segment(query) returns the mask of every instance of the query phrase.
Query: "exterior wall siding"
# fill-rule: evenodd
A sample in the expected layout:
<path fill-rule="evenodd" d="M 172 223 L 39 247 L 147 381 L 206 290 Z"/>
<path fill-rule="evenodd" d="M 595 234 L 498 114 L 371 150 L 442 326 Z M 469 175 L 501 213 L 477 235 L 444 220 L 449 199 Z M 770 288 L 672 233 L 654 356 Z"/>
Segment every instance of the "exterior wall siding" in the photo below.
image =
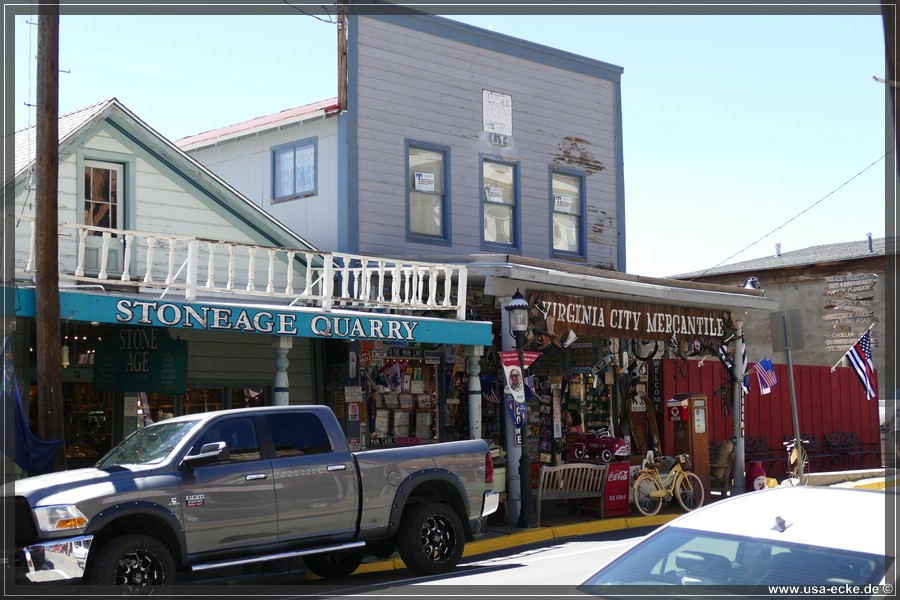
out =
<path fill-rule="evenodd" d="M 325 250 L 336 250 L 338 246 L 338 223 L 341 216 L 338 205 L 338 119 L 328 118 L 288 126 L 188 151 L 189 154 L 240 192 L 317 248 Z M 317 195 L 272 203 L 272 148 L 310 138 L 317 139 Z"/>
<path fill-rule="evenodd" d="M 361 17 L 351 22 L 351 64 L 356 66 L 350 81 L 356 126 L 349 147 L 357 147 L 359 253 L 412 256 L 435 254 L 463 255 L 486 252 L 481 243 L 481 156 L 519 163 L 521 249 L 508 252 L 536 258 L 551 258 L 551 228 L 550 171 L 554 165 L 577 169 L 586 175 L 586 254 L 583 263 L 615 268 L 618 263 L 617 176 L 622 163 L 617 144 L 618 82 L 505 52 L 453 39 L 453 33 L 442 35 L 411 28 L 395 20 Z M 449 146 L 451 223 L 450 247 L 406 240 L 406 140 Z M 508 146 L 492 145 L 483 127 L 482 90 L 511 95 L 513 110 L 513 133 Z"/>

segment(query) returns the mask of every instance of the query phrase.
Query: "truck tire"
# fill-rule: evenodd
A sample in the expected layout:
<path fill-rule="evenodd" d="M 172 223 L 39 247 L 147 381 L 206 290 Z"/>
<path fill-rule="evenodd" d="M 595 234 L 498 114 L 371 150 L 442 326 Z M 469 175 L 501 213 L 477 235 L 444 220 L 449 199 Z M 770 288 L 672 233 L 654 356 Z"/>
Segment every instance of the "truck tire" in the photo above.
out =
<path fill-rule="evenodd" d="M 362 561 L 364 554 L 362 550 L 349 550 L 329 553 L 305 556 L 304 560 L 308 569 L 314 574 L 324 578 L 330 578 L 343 577 L 349 575 L 355 571 Z"/>
<path fill-rule="evenodd" d="M 399 529 L 398 548 L 400 556 L 408 568 L 420 575 L 431 575 L 445 573 L 451 570 L 458 564 L 463 552 L 465 541 L 465 535 L 460 517 L 447 504 L 439 503 L 416 505 L 404 517 Z"/>
<path fill-rule="evenodd" d="M 98 548 L 92 551 L 84 578 L 84 583 L 96 585 L 125 585 L 129 586 L 170 585 L 175 583 L 175 562 L 170 552 L 161 542 L 150 536 L 139 534 L 131 534 L 109 539 Z"/>

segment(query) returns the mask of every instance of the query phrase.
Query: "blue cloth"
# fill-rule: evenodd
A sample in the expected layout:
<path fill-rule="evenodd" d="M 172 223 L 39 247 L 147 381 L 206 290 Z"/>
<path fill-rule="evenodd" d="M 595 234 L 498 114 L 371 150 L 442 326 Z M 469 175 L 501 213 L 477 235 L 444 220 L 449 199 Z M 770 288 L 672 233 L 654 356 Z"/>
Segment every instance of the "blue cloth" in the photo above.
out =
<path fill-rule="evenodd" d="M 36 475 L 51 472 L 62 440 L 48 441 L 39 440 L 31 431 L 22 405 L 12 359 L 8 350 L 10 343 L 11 336 L 7 336 L 2 348 L 4 370 L 3 383 L 3 392 L 4 406 L 8 407 L 10 403 L 15 403 L 15 440 L 14 457 L 15 463 L 30 475 Z M 5 451 L 10 454 L 9 449 L 5 447 Z"/>

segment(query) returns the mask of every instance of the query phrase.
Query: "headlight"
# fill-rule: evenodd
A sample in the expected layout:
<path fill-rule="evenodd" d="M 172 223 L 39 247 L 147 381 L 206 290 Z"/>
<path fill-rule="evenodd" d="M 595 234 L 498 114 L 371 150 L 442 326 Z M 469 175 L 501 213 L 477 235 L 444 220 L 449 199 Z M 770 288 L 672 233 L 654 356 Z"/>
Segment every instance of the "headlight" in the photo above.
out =
<path fill-rule="evenodd" d="M 55 506 L 38 507 L 33 510 L 40 530 L 46 532 L 83 528 L 88 523 L 88 519 L 84 515 L 75 505 L 53 505 Z"/>

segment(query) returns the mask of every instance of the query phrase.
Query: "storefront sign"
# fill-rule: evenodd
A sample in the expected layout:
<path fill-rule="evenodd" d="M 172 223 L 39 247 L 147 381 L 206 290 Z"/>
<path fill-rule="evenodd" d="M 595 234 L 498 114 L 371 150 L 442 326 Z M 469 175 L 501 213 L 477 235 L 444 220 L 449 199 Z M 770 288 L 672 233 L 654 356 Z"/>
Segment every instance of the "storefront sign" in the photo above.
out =
<path fill-rule="evenodd" d="M 93 385 L 95 390 L 137 392 L 184 393 L 187 361 L 187 343 L 180 340 L 172 340 L 165 329 L 138 327 L 123 327 L 105 339 L 97 347 L 93 372 Z"/>
<path fill-rule="evenodd" d="M 215 331 L 231 331 L 275 335 L 352 340 L 371 340 L 388 342 L 449 343 L 464 345 L 491 345 L 492 337 L 491 322 L 399 316 L 336 310 L 331 312 L 310 308 L 278 308 L 262 306 L 241 306 L 142 299 L 110 295 L 60 291 L 60 316 L 80 321 Z M 16 289 L 16 315 L 22 317 L 34 317 L 36 310 L 34 289 Z"/>
<path fill-rule="evenodd" d="M 709 341 L 719 340 L 724 337 L 728 313 L 721 311 L 709 311 L 684 307 L 666 306 L 640 302 L 624 302 L 604 299 L 543 292 L 529 291 L 528 300 L 532 308 L 530 316 L 531 332 L 536 337 L 548 337 L 550 341 L 566 339 L 570 332 L 579 336 L 627 337 L 637 339 L 668 341 L 674 335 L 684 339 L 705 339 Z"/>

